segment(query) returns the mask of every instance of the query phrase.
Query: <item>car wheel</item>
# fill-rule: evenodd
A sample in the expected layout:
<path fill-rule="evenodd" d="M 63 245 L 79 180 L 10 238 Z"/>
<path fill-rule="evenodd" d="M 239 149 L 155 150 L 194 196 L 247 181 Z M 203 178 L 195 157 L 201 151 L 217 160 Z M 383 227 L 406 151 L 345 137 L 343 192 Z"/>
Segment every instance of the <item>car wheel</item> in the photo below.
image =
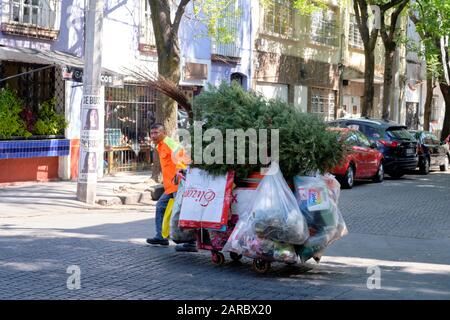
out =
<path fill-rule="evenodd" d="M 444 164 L 440 166 L 440 171 L 447 171 L 449 166 L 449 158 L 447 155 L 445 158 Z"/>
<path fill-rule="evenodd" d="M 373 181 L 379 183 L 381 183 L 384 179 L 384 167 L 382 162 L 381 161 L 376 174 L 373 178 Z"/>
<path fill-rule="evenodd" d="M 354 181 L 354 175 L 355 171 L 353 167 L 353 166 L 350 165 L 347 170 L 345 174 L 342 178 L 342 184 L 341 184 L 344 189 L 350 189 L 353 187 Z"/>
<path fill-rule="evenodd" d="M 420 166 L 419 169 L 420 173 L 425 175 L 429 174 L 430 168 L 430 162 L 428 158 L 426 156 L 423 162 Z"/>

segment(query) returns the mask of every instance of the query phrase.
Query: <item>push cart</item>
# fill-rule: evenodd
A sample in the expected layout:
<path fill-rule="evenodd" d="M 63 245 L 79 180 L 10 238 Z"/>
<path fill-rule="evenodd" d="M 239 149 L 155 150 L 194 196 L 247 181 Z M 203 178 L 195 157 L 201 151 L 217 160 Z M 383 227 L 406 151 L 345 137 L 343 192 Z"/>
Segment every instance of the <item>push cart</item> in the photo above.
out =
<path fill-rule="evenodd" d="M 233 231 L 238 219 L 238 215 L 232 215 L 228 223 L 227 227 L 225 231 L 214 230 L 206 229 L 202 228 L 197 230 L 197 245 L 198 249 L 206 250 L 211 251 L 211 259 L 212 263 L 218 265 L 222 265 L 225 261 L 225 255 L 221 252 L 228 240 Z M 242 255 L 232 252 L 230 252 L 230 258 L 234 261 L 239 261 L 242 257 Z"/>

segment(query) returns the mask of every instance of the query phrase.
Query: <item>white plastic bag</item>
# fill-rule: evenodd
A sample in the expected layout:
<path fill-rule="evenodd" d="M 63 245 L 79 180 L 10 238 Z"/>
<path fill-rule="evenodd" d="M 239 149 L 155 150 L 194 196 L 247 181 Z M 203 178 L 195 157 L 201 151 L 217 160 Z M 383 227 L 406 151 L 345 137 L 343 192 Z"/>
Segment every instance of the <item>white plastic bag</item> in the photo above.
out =
<path fill-rule="evenodd" d="M 244 255 L 245 257 L 262 259 L 266 261 L 276 261 L 288 263 L 297 263 L 299 260 L 293 245 L 285 243 L 281 243 L 266 239 L 261 238 L 256 235 L 253 230 L 253 219 L 249 214 L 245 215 L 241 214 L 241 217 L 234 230 L 223 249 L 223 251 L 229 251 Z"/>
<path fill-rule="evenodd" d="M 294 182 L 296 190 L 296 197 L 300 208 L 306 219 L 310 233 L 310 237 L 303 245 L 296 248 L 297 253 L 303 262 L 313 257 L 320 257 L 325 249 L 335 241 L 339 239 L 348 233 L 346 225 L 341 213 L 337 205 L 340 192 L 340 185 L 334 177 L 330 175 L 318 175 L 313 177 L 307 176 L 298 176 L 294 177 Z"/>
<path fill-rule="evenodd" d="M 259 237 L 265 239 L 299 245 L 304 243 L 309 236 L 307 224 L 303 215 L 299 209 L 297 202 L 294 195 L 285 180 L 277 163 L 272 163 L 271 167 L 260 183 L 257 189 L 254 203 L 250 213 L 253 218 L 254 233 Z"/>
<path fill-rule="evenodd" d="M 172 209 L 172 213 L 170 221 L 170 238 L 176 243 L 183 243 L 192 241 L 196 240 L 196 229 L 183 229 L 178 226 L 179 222 L 182 201 L 183 197 L 183 193 L 185 189 L 185 184 L 183 180 L 180 181 L 176 197 L 175 196 L 174 203 Z"/>

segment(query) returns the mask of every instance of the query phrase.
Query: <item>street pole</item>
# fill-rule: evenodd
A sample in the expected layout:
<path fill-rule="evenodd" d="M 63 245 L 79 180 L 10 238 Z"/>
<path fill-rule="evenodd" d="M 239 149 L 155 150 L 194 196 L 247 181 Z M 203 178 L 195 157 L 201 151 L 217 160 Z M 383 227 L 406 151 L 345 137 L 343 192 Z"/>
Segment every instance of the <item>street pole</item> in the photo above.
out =
<path fill-rule="evenodd" d="M 83 96 L 81 108 L 81 121 L 79 169 L 77 188 L 77 199 L 90 204 L 94 204 L 96 196 L 97 172 L 98 167 L 97 163 L 99 148 L 99 144 L 102 132 L 100 124 L 100 117 L 103 113 L 100 96 L 101 57 L 102 51 L 102 31 L 104 0 L 89 0 L 88 9 L 86 13 L 85 32 L 84 68 L 83 77 Z"/>

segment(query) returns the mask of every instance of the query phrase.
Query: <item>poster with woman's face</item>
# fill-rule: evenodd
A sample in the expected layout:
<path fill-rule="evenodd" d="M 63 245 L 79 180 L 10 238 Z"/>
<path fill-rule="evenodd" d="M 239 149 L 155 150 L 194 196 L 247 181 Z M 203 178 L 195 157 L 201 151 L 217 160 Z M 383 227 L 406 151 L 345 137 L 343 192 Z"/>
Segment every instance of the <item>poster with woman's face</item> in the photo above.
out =
<path fill-rule="evenodd" d="M 96 181 L 97 175 L 97 153 L 95 152 L 82 152 L 81 155 L 82 155 L 81 160 L 81 168 L 79 176 L 79 181 L 83 181 L 85 182 L 92 181 Z"/>
<path fill-rule="evenodd" d="M 98 109 L 90 108 L 86 108 L 84 109 L 83 110 L 83 116 L 82 120 L 83 126 L 83 130 L 98 130 L 99 128 L 99 116 Z"/>
<path fill-rule="evenodd" d="M 99 125 L 100 127 L 99 118 L 99 110 L 95 108 L 83 108 L 81 113 L 82 115 L 82 127 L 80 139 L 80 146 L 87 152 L 94 152 L 98 151 L 100 140 L 100 136 Z"/>

